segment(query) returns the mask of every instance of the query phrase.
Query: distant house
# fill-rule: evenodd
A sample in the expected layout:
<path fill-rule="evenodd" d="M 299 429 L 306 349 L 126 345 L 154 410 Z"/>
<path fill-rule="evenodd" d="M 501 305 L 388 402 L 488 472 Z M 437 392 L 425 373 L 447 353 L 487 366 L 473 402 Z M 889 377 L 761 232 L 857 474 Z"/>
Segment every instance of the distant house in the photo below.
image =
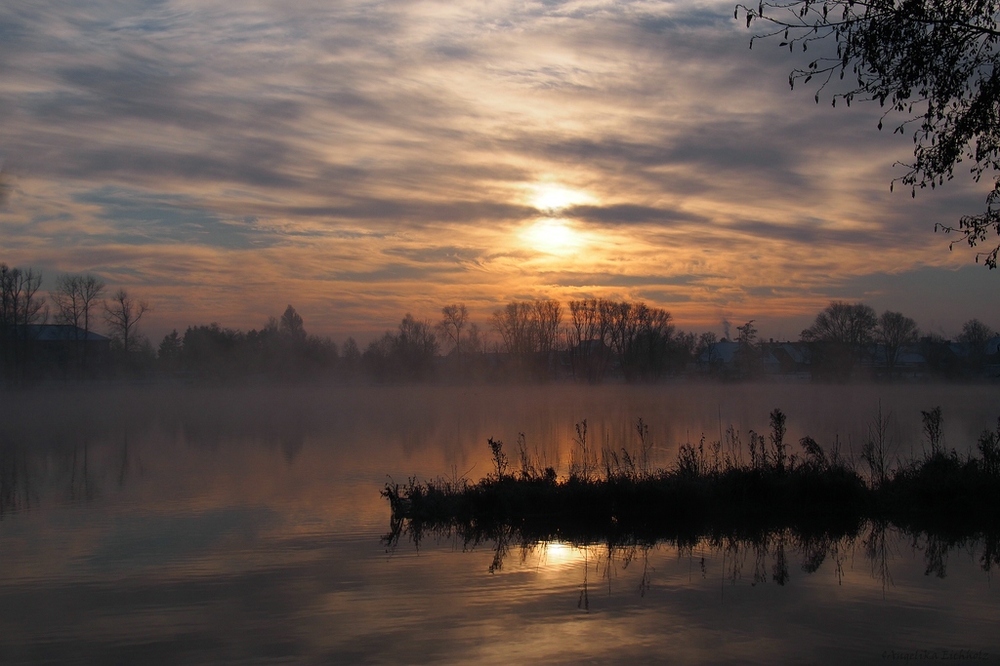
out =
<path fill-rule="evenodd" d="M 976 349 L 964 342 L 949 342 L 949 349 L 956 359 L 966 376 L 978 376 L 995 377 L 1000 376 L 1000 336 L 993 336 L 980 349 Z"/>
<path fill-rule="evenodd" d="M 740 346 L 738 342 L 723 338 L 722 340 L 711 344 L 699 355 L 697 361 L 699 365 L 704 368 L 715 366 L 727 366 L 734 363 Z"/>
<path fill-rule="evenodd" d="M 928 369 L 928 360 L 921 351 L 919 345 L 907 345 L 897 349 L 892 367 L 895 375 L 901 377 L 916 377 L 925 374 Z M 884 344 L 872 345 L 870 353 L 865 358 L 870 364 L 871 368 L 880 374 L 885 374 L 890 366 L 889 354 Z"/>
<path fill-rule="evenodd" d="M 5 369 L 9 372 L 14 369 L 23 376 L 40 377 L 64 377 L 73 374 L 98 374 L 109 364 L 111 340 L 105 336 L 70 325 L 43 324 L 45 325 L 9 326 L 0 338 Z"/>
<path fill-rule="evenodd" d="M 716 369 L 728 367 L 732 366 L 735 360 L 740 343 L 724 339 L 708 346 L 698 357 L 698 363 L 700 367 L 711 372 Z"/>
<path fill-rule="evenodd" d="M 786 342 L 777 342 L 766 345 L 769 354 L 776 364 L 780 373 L 785 374 L 795 374 L 808 372 L 810 363 L 810 351 L 808 345 L 804 343 Z"/>
<path fill-rule="evenodd" d="M 993 356 L 995 357 L 1000 356 L 1000 334 L 992 338 L 986 343 L 985 348 L 985 352 L 986 356 Z"/>
<path fill-rule="evenodd" d="M 986 345 L 986 354 L 984 371 L 987 377 L 1000 378 L 1000 334 L 989 340 Z"/>

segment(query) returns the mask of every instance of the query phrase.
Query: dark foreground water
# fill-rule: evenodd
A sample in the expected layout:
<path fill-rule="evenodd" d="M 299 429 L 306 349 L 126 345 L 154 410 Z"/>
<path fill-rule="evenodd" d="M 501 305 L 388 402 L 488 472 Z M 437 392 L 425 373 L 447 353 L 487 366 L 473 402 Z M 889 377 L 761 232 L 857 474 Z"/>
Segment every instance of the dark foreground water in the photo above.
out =
<path fill-rule="evenodd" d="M 389 507 L 378 493 L 388 479 L 482 477 L 490 471 L 487 436 L 513 444 L 521 432 L 533 457 L 564 472 L 574 452 L 575 424 L 587 418 L 591 441 L 611 447 L 632 446 L 636 418 L 648 423 L 656 464 L 669 465 L 680 442 L 719 439 L 726 429 L 766 431 L 768 411 L 778 406 L 787 414 L 790 442 L 806 434 L 855 458 L 881 405 L 895 458 L 921 456 L 920 410 L 943 407 L 946 446 L 964 456 L 1000 413 L 999 387 L 686 386 L 601 388 L 161 389 L 41 390 L 0 396 L 0 663 L 562 663 L 597 662 L 816 663 L 953 661 L 1000 662 L 1000 592 L 993 555 L 975 538 L 957 544 L 869 525 L 856 537 L 810 544 L 781 533 L 754 542 L 730 536 L 694 544 L 609 549 L 606 545 L 461 543 L 452 535 L 425 535 L 418 547 L 405 537 L 391 547 L 383 539 L 389 528 Z"/>

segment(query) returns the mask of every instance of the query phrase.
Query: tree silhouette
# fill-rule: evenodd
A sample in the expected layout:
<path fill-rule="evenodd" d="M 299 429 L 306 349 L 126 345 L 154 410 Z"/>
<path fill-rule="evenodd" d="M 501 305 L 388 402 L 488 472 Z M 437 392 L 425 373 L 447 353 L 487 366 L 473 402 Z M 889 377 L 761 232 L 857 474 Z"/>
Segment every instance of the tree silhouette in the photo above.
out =
<path fill-rule="evenodd" d="M 169 371 L 173 371 L 179 368 L 182 356 L 183 347 L 181 338 L 175 328 L 170 334 L 165 335 L 158 348 L 157 355 L 157 359 L 161 367 Z"/>
<path fill-rule="evenodd" d="M 648 379 L 656 379 L 665 372 L 670 362 L 671 346 L 675 330 L 670 313 L 662 309 L 650 307 L 644 303 L 623 301 L 615 310 L 619 318 L 613 321 L 612 330 L 615 334 L 613 341 L 620 352 L 622 372 L 627 380 Z"/>
<path fill-rule="evenodd" d="M 963 324 L 963 328 L 956 340 L 966 347 L 968 363 L 975 369 L 980 367 L 985 357 L 987 344 L 996 334 L 992 328 L 977 319 L 971 319 Z"/>
<path fill-rule="evenodd" d="M 180 364 L 183 369 L 203 378 L 214 380 L 221 380 L 243 375 L 253 365 L 251 360 L 241 353 L 247 346 L 246 336 L 242 332 L 227 328 L 221 328 L 217 323 L 188 327 L 183 336 L 180 352 Z"/>
<path fill-rule="evenodd" d="M 362 360 L 367 370 L 378 380 L 398 379 L 419 380 L 429 378 L 433 370 L 434 357 L 438 354 L 438 343 L 429 322 L 416 319 L 408 312 L 401 322 L 396 333 L 387 332 L 379 339 L 372 341 L 365 350 Z"/>
<path fill-rule="evenodd" d="M 613 302 L 605 299 L 586 299 L 569 302 L 569 306 L 571 323 L 568 332 L 572 367 L 574 375 L 592 382 L 601 382 L 611 358 L 611 313 L 614 307 Z"/>
<path fill-rule="evenodd" d="M 556 351 L 559 344 L 559 334 L 562 317 L 562 306 L 558 300 L 536 300 L 534 301 L 513 301 L 493 313 L 490 323 L 494 331 L 499 335 L 504 351 L 513 359 L 515 372 L 531 371 L 544 376 L 549 372 L 552 352 Z"/>
<path fill-rule="evenodd" d="M 304 327 L 304 322 L 302 318 L 291 305 L 288 305 L 280 320 L 279 329 L 281 333 L 294 341 L 305 341 L 307 336 Z"/>
<path fill-rule="evenodd" d="M 146 312 L 151 309 L 145 301 L 136 301 L 129 295 L 125 289 L 119 289 L 105 306 L 105 318 L 110 330 L 111 338 L 119 344 L 122 352 L 126 355 L 135 350 L 138 344 L 138 324 Z"/>
<path fill-rule="evenodd" d="M 871 307 L 861 303 L 852 304 L 842 301 L 834 301 L 818 314 L 812 326 L 802 332 L 802 338 L 807 341 L 829 341 L 859 347 L 871 341 L 877 318 Z"/>
<path fill-rule="evenodd" d="M 893 376 L 901 347 L 915 343 L 918 337 L 917 327 L 914 320 L 900 313 L 886 310 L 879 318 L 874 333 L 875 339 L 884 349 L 887 370 L 889 377 Z"/>
<path fill-rule="evenodd" d="M 67 275 L 57 278 L 55 290 L 49 294 L 56 307 L 55 318 L 59 323 L 76 327 L 74 334 L 77 345 L 76 353 L 79 355 L 78 362 L 86 368 L 88 344 L 79 345 L 80 341 L 88 339 L 91 328 L 91 316 L 99 304 L 106 284 L 94 275 Z"/>
<path fill-rule="evenodd" d="M 779 46 L 806 51 L 815 41 L 824 55 L 791 72 L 788 83 L 819 81 L 815 101 L 830 87 L 832 102 L 875 101 L 885 108 L 884 121 L 891 112 L 905 115 L 894 132 L 914 134 L 914 159 L 905 175 L 897 179 L 915 194 L 917 188 L 935 187 L 953 178 L 956 165 L 968 160 L 973 179 L 978 182 L 984 173 L 1000 171 L 1000 31 L 997 26 L 998 0 L 824 0 L 770 0 L 754 6 L 737 5 L 735 17 L 742 12 L 748 28 L 756 24 L 768 28 L 750 39 L 780 37 Z M 934 228 L 956 233 L 969 244 L 974 247 L 1000 232 L 1000 176 L 996 176 L 983 213 L 961 217 L 956 226 L 938 225 Z M 996 268 L 999 245 L 977 255 L 990 269 Z M 821 43 L 831 41 L 836 45 L 835 54 Z"/>
<path fill-rule="evenodd" d="M 462 330 L 467 322 L 468 318 L 468 312 L 465 304 L 453 304 L 442 307 L 442 318 L 437 327 L 442 333 L 446 341 L 450 341 L 456 354 L 462 354 Z"/>
<path fill-rule="evenodd" d="M 360 366 L 362 355 L 357 343 L 353 337 L 348 337 L 342 346 L 341 353 L 341 370 L 344 375 L 349 377 L 354 375 Z"/>
<path fill-rule="evenodd" d="M 759 374 L 762 363 L 761 352 L 757 337 L 758 331 L 754 324 L 756 320 L 749 320 L 744 325 L 737 327 L 738 335 L 737 339 L 738 347 L 735 360 L 740 376 L 747 378 Z"/>
<path fill-rule="evenodd" d="M 494 330 L 499 334 L 505 351 L 513 357 L 519 359 L 524 359 L 536 350 L 536 338 L 537 328 L 534 321 L 535 308 L 533 302 L 525 301 L 512 301 L 502 308 L 495 311 L 491 319 L 491 324 Z"/>
<path fill-rule="evenodd" d="M 851 372 L 855 363 L 862 358 L 868 345 L 872 342 L 877 320 L 877 316 L 872 308 L 862 303 L 851 304 L 843 301 L 835 301 L 817 315 L 813 325 L 801 332 L 801 339 L 806 342 L 813 343 L 813 367 L 821 372 L 828 372 L 846 378 Z"/>
<path fill-rule="evenodd" d="M 437 341 L 429 322 L 416 319 L 408 312 L 398 327 L 398 334 L 395 339 L 394 355 L 399 366 L 409 378 L 420 379 L 428 377 L 433 369 L 433 360 L 439 349 Z"/>
<path fill-rule="evenodd" d="M 32 326 L 47 319 L 48 310 L 44 300 L 36 296 L 41 284 L 42 274 L 30 268 L 26 269 L 12 268 L 0 262 L 0 370 L 11 370 L 15 377 L 22 378 L 26 371 L 29 343 L 33 336 Z"/>

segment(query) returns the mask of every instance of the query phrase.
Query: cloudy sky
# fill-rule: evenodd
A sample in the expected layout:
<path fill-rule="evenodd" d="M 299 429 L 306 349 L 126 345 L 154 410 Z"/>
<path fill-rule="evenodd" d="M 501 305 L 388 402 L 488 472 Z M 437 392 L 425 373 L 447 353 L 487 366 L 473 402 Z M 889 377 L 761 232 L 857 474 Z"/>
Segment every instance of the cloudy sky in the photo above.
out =
<path fill-rule="evenodd" d="M 0 6 L 0 156 L 10 193 L 0 213 L 0 262 L 42 270 L 48 287 L 61 272 L 89 272 L 150 302 L 149 335 L 212 321 L 248 330 L 293 303 L 311 332 L 364 339 L 396 324 L 406 312 L 434 320 L 445 303 L 465 302 L 480 323 L 508 299 L 602 297 L 639 299 L 670 310 L 681 329 L 703 331 L 755 319 L 764 337 L 795 337 L 831 299 L 858 300 L 909 314 L 924 329 L 952 335 L 972 316 L 998 327 L 995 315 L 1000 273 L 974 265 L 974 252 L 932 229 L 982 209 L 987 187 L 958 179 L 934 193 L 888 189 L 913 149 L 908 137 L 877 130 L 878 108 L 813 103 L 814 89 L 788 90 L 788 71 L 806 61 L 767 41 L 748 49 L 750 35 L 728 1 L 576 1 L 246 0 L 99 0 L 77 3 L 37 0 Z"/>

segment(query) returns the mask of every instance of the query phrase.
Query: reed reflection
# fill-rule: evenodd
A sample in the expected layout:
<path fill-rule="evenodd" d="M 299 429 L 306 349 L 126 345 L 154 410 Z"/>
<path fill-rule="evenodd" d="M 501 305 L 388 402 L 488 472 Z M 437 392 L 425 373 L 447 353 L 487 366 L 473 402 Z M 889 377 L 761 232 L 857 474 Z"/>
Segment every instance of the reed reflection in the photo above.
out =
<path fill-rule="evenodd" d="M 845 583 L 845 563 L 861 560 L 867 563 L 869 574 L 885 599 L 894 584 L 893 565 L 909 558 L 905 550 L 924 559 L 926 577 L 946 578 L 950 553 L 971 553 L 987 575 L 1000 561 L 1000 531 L 991 531 L 955 541 L 927 531 L 914 533 L 882 521 L 866 521 L 850 533 L 804 533 L 792 528 L 753 534 L 738 531 L 699 536 L 693 538 L 672 536 L 661 538 L 617 535 L 594 541 L 595 535 L 573 537 L 562 534 L 554 540 L 538 540 L 540 535 L 507 526 L 499 532 L 475 533 L 436 528 L 430 531 L 416 531 L 406 522 L 394 524 L 382 541 L 389 553 L 394 553 L 407 542 L 417 549 L 425 538 L 454 541 L 456 537 L 464 552 L 488 547 L 494 553 L 487 570 L 491 574 L 500 573 L 513 556 L 519 565 L 537 561 L 536 570 L 576 568 L 580 573 L 578 609 L 589 610 L 594 573 L 611 595 L 613 583 L 623 574 L 635 572 L 630 584 L 639 597 L 645 597 L 656 584 L 653 559 L 670 555 L 695 561 L 700 578 L 707 578 L 711 568 L 715 577 L 721 575 L 727 586 L 772 584 L 781 587 L 794 583 L 798 571 L 807 576 L 826 570 L 840 586 Z M 561 554 L 554 560 L 547 554 L 555 548 Z"/>
<path fill-rule="evenodd" d="M 0 519 L 9 512 L 16 511 L 30 507 L 32 495 L 32 473 L 24 447 L 0 440 Z"/>

